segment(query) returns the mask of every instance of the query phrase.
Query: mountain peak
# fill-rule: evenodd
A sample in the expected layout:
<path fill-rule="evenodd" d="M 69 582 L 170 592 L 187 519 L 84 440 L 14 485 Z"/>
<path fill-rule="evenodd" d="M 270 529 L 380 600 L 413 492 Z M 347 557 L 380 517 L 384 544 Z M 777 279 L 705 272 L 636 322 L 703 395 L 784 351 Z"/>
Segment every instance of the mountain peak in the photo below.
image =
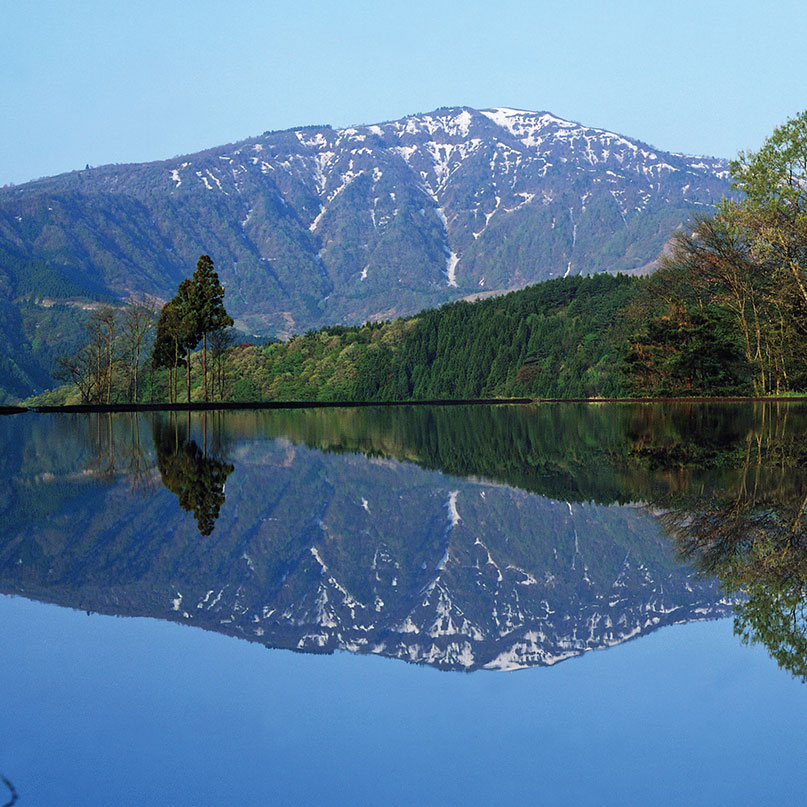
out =
<path fill-rule="evenodd" d="M 19 270 L 1 284 L 11 300 L 36 291 L 58 300 L 60 288 L 83 289 L 88 297 L 126 296 L 135 291 L 168 297 L 201 253 L 213 256 L 240 327 L 256 334 L 281 336 L 317 325 L 395 317 L 473 294 L 514 289 L 546 278 L 605 271 L 637 271 L 652 265 L 672 233 L 697 210 L 707 210 L 729 190 L 725 161 L 664 152 L 626 136 L 563 119 L 547 111 L 457 106 L 374 124 L 347 127 L 309 126 L 278 132 L 160 162 L 89 169 L 0 191 L 0 249 Z M 41 289 L 28 290 L 24 277 L 50 277 Z"/>

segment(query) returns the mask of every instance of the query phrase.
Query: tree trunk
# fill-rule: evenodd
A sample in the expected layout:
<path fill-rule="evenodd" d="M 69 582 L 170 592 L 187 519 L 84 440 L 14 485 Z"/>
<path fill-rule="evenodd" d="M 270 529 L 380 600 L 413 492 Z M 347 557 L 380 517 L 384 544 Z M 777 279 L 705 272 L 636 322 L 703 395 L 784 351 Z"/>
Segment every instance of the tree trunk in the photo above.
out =
<path fill-rule="evenodd" d="M 175 353 L 174 360 L 174 366 L 173 379 L 172 394 L 169 392 L 169 397 L 175 404 L 177 397 L 177 382 L 179 354 L 177 341 L 174 340 Z"/>
<path fill-rule="evenodd" d="M 206 404 L 208 401 L 207 378 L 207 332 L 204 332 L 203 337 L 203 399 Z"/>
<path fill-rule="evenodd" d="M 186 371 L 187 393 L 187 403 L 190 404 L 191 400 L 191 358 L 190 349 L 188 348 L 186 352 Z"/>
<path fill-rule="evenodd" d="M 113 363 L 113 335 L 111 329 L 108 333 L 108 342 L 107 389 L 107 404 L 108 406 L 111 402 Z"/>
<path fill-rule="evenodd" d="M 140 360 L 140 346 L 138 345 L 135 355 L 134 372 L 134 402 L 137 403 L 139 390 L 138 389 L 138 368 Z"/>
<path fill-rule="evenodd" d="M 756 356 L 759 362 L 759 383 L 763 396 L 767 391 L 767 381 L 766 374 L 765 359 L 762 353 L 762 334 L 759 313 L 755 302 L 752 299 L 752 311 L 754 319 L 754 329 L 756 344 Z"/>

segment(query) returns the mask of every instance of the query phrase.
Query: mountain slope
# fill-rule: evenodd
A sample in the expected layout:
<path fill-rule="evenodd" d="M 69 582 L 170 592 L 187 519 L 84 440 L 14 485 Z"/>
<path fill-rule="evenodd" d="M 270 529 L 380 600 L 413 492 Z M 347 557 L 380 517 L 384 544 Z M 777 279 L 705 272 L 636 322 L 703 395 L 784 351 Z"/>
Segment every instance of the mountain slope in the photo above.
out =
<path fill-rule="evenodd" d="M 261 335 L 283 335 L 321 324 L 397 316 L 474 293 L 510 289 L 550 277 L 602 271 L 633 271 L 652 263 L 675 228 L 728 192 L 727 167 L 724 161 L 662 152 L 620 135 L 568 122 L 544 112 L 452 108 L 380 124 L 339 129 L 322 126 L 267 133 L 245 141 L 162 162 L 101 167 L 49 178 L 0 191 L 0 266 L 9 277 L 2 291 L 8 300 L 46 296 L 67 299 L 146 292 L 168 298 L 202 252 L 213 255 L 238 325 Z"/>

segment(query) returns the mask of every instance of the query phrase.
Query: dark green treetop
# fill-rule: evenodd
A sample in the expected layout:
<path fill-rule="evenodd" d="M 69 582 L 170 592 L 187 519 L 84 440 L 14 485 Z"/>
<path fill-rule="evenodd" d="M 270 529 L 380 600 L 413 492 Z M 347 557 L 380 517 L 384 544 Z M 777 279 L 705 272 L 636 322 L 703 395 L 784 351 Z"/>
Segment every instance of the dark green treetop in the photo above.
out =
<path fill-rule="evenodd" d="M 225 310 L 223 302 L 224 289 L 214 268 L 213 260 L 207 255 L 201 255 L 197 263 L 197 267 L 191 280 L 182 283 L 190 283 L 190 288 L 184 292 L 188 296 L 191 322 L 189 326 L 197 337 L 197 342 L 201 337 L 203 344 L 203 380 L 204 400 L 208 401 L 207 372 L 207 357 L 208 335 L 222 330 L 233 325 L 234 321 Z"/>
<path fill-rule="evenodd" d="M 225 309 L 223 302 L 225 291 L 214 268 L 213 260 L 207 255 L 201 255 L 197 263 L 196 269 L 192 277 L 193 291 L 198 330 L 202 336 L 232 326 L 234 322 Z"/>

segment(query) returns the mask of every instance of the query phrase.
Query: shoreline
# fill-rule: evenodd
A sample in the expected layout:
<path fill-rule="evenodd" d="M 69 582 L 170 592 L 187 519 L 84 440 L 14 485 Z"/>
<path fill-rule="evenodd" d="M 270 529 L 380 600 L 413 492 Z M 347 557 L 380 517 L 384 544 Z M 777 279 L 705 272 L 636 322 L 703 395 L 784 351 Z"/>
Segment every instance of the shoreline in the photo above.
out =
<path fill-rule="evenodd" d="M 266 410 L 283 409 L 425 406 L 444 406 L 525 405 L 571 403 L 602 404 L 618 403 L 635 404 L 682 403 L 724 403 L 807 402 L 807 397 L 788 395 L 763 397 L 702 397 L 614 398 L 502 398 L 480 399 L 440 399 L 393 401 L 331 401 L 206 402 L 176 403 L 141 403 L 20 406 L 0 406 L 0 415 L 35 413 L 126 413 L 167 411 Z"/>

